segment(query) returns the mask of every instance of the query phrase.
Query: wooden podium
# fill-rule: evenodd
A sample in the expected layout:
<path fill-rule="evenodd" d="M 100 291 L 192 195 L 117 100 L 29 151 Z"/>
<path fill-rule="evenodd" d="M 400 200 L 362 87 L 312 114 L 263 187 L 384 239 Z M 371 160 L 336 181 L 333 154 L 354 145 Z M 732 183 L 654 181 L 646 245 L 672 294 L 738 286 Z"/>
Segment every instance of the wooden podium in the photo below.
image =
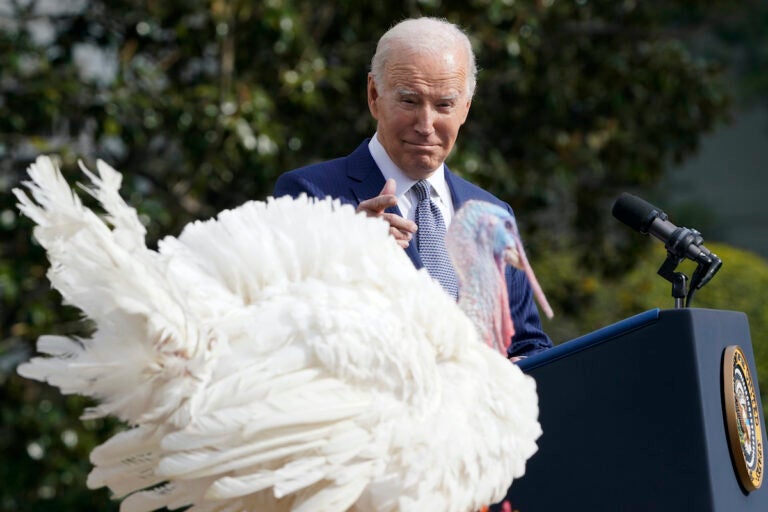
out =
<path fill-rule="evenodd" d="M 625 511 L 768 512 L 768 483 L 763 482 L 766 435 L 747 318 L 743 313 L 701 309 L 655 310 L 646 312 L 558 346 L 521 362 L 520 367 L 537 380 L 543 433 L 537 453 L 529 460 L 525 476 L 513 483 L 507 496 L 513 510 L 518 512 Z"/>

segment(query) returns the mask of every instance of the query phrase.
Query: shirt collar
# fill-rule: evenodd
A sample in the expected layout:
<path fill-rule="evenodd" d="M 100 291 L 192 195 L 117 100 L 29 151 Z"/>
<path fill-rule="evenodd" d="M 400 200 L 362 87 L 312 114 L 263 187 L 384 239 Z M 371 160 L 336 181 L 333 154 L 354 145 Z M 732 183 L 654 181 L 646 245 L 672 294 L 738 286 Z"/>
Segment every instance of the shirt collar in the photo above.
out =
<path fill-rule="evenodd" d="M 396 181 L 396 194 L 398 198 L 403 197 L 416 182 L 404 174 L 402 170 L 393 162 L 378 139 L 376 132 L 371 139 L 368 146 L 370 152 L 373 158 L 383 175 L 385 179 L 394 178 Z M 430 184 L 435 194 L 446 204 L 452 208 L 452 201 L 449 188 L 445 178 L 444 164 L 441 164 L 427 180 Z"/>

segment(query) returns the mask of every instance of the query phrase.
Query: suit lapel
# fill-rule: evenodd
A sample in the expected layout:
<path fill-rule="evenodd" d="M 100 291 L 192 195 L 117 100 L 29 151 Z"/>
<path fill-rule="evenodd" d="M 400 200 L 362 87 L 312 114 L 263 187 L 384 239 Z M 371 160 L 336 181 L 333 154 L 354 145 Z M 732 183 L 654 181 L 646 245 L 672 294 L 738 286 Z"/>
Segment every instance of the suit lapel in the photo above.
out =
<path fill-rule="evenodd" d="M 467 187 L 463 186 L 462 182 L 457 177 L 446 165 L 445 168 L 445 178 L 450 190 L 454 208 L 454 212 L 457 212 L 466 201 L 473 198 L 468 195 L 470 191 Z"/>
<path fill-rule="evenodd" d="M 355 151 L 348 156 L 347 161 L 347 175 L 350 180 L 351 189 L 357 203 L 378 195 L 385 183 L 384 178 L 374 161 L 368 149 L 368 145 L 369 139 L 366 139 Z"/>

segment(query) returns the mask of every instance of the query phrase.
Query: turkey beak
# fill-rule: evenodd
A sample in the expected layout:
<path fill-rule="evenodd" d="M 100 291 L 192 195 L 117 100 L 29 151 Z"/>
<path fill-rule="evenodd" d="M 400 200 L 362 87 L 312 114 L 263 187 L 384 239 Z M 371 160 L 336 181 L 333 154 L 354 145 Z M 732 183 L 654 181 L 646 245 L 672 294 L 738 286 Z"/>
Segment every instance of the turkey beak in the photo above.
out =
<path fill-rule="evenodd" d="M 520 254 L 515 246 L 508 246 L 504 251 L 503 256 L 506 263 L 514 267 L 522 270 L 523 268 L 522 263 L 520 258 Z"/>

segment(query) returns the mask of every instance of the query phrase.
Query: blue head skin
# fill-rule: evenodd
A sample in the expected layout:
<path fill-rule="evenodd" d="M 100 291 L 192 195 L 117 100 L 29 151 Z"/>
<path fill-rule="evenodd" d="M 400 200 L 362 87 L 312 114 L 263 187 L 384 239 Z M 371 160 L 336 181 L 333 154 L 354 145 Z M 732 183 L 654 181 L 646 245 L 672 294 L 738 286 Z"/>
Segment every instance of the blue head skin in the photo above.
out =
<path fill-rule="evenodd" d="M 446 244 L 459 280 L 459 304 L 475 323 L 482 340 L 506 355 L 514 330 L 509 310 L 507 288 L 504 272 L 507 264 L 524 271 L 528 277 L 537 300 L 547 316 L 552 317 L 552 311 L 538 283 L 524 252 L 514 217 L 506 210 L 490 203 L 479 201 L 467 201 L 457 213 L 452 222 L 446 238 Z"/>

